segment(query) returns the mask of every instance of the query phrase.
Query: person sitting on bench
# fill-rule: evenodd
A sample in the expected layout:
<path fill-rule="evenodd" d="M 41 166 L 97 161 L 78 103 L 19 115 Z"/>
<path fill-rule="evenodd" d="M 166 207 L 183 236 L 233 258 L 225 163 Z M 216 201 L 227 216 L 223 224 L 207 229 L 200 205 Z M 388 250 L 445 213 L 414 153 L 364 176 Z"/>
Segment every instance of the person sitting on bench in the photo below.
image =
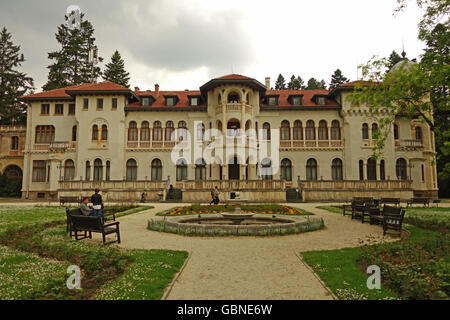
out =
<path fill-rule="evenodd" d="M 102 221 L 107 221 L 108 219 L 104 217 L 104 216 L 101 210 L 92 209 L 88 206 L 89 200 L 89 198 L 88 197 L 84 197 L 80 208 L 81 211 L 84 216 L 99 216 L 104 220 Z"/>

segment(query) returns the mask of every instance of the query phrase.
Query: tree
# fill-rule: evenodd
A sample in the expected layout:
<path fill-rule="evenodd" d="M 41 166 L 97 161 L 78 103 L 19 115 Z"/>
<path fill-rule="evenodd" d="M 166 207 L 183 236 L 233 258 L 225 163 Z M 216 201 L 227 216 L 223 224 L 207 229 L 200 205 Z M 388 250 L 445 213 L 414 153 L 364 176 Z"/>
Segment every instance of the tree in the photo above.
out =
<path fill-rule="evenodd" d="M 392 67 L 402 60 L 402 57 L 394 50 L 393 50 L 388 59 L 389 62 L 388 67 L 388 71 L 391 70 Z"/>
<path fill-rule="evenodd" d="M 310 90 L 315 89 L 326 89 L 326 84 L 324 80 L 319 81 L 313 77 L 309 79 L 307 83 L 306 89 Z"/>
<path fill-rule="evenodd" d="M 299 76 L 295 77 L 296 76 L 292 75 L 290 81 L 287 86 L 288 89 L 291 90 L 300 90 L 305 88 L 303 79 Z"/>
<path fill-rule="evenodd" d="M 48 90 L 86 83 L 95 82 L 97 78 L 101 75 L 100 67 L 96 66 L 89 58 L 92 51 L 96 51 L 94 33 L 94 29 L 92 25 L 89 21 L 84 19 L 84 14 L 81 14 L 79 26 L 74 27 L 69 25 L 70 17 L 65 15 L 65 22 L 59 26 L 56 35 L 56 39 L 61 46 L 61 50 L 48 53 L 48 58 L 55 62 L 49 66 L 48 82 L 43 87 L 44 90 Z M 103 58 L 97 57 L 98 61 L 103 61 Z"/>
<path fill-rule="evenodd" d="M 331 77 L 330 88 L 334 88 L 344 83 L 346 83 L 350 81 L 344 76 L 343 75 L 340 69 L 336 69 Z"/>
<path fill-rule="evenodd" d="M 431 158 L 431 162 L 437 160 L 440 196 L 449 196 L 449 188 L 444 188 L 450 186 L 450 167 L 449 163 L 450 151 L 450 128 L 448 124 L 450 120 L 450 104 L 448 83 L 450 83 L 450 68 L 449 53 L 450 43 L 449 22 L 450 0 L 416 0 L 419 7 L 425 10 L 419 25 L 418 38 L 426 43 L 427 47 L 417 64 L 405 59 L 394 67 L 389 68 L 392 62 L 387 58 L 379 59 L 375 57 L 362 67 L 364 78 L 376 82 L 372 85 L 363 87 L 358 84 L 348 99 L 358 106 L 367 103 L 368 110 L 378 116 L 381 124 L 374 148 L 374 156 L 380 154 L 384 146 L 387 135 L 396 116 L 401 116 L 409 118 L 417 117 L 427 124 L 435 134 L 436 140 L 437 159 Z M 403 10 L 408 3 L 404 0 L 397 0 L 400 6 L 397 11 Z M 379 111 L 383 111 L 383 117 Z"/>
<path fill-rule="evenodd" d="M 125 69 L 124 61 L 121 57 L 120 53 L 116 50 L 111 58 L 111 62 L 106 65 L 106 69 L 103 73 L 103 79 L 123 86 L 129 88 L 129 78 L 130 80 L 129 73 Z"/>
<path fill-rule="evenodd" d="M 26 122 L 26 104 L 22 103 L 18 99 L 29 91 L 34 89 L 33 80 L 24 73 L 17 70 L 25 60 L 24 55 L 20 53 L 20 46 L 13 43 L 11 39 L 11 35 L 4 26 L 0 33 L 0 124 L 9 124 L 12 122 L 23 124 Z"/>
<path fill-rule="evenodd" d="M 284 77 L 283 78 L 282 74 L 279 74 L 279 75 L 276 81 L 275 85 L 275 89 L 278 90 L 284 90 L 286 89 L 286 85 Z"/>

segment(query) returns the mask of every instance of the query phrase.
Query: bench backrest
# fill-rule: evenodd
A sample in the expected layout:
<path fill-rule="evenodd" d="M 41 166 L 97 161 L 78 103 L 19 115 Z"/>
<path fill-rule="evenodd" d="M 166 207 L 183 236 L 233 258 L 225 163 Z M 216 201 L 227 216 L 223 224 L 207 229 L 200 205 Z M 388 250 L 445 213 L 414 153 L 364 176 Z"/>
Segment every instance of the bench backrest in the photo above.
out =
<path fill-rule="evenodd" d="M 66 213 L 72 216 L 73 215 L 82 215 L 82 213 L 80 209 L 80 208 L 73 209 L 69 210 L 70 209 L 66 208 Z"/>
<path fill-rule="evenodd" d="M 384 204 L 383 211 L 383 215 L 400 215 L 402 208 L 400 207 L 396 207 L 385 205 Z"/>
<path fill-rule="evenodd" d="M 429 198 L 413 198 L 410 200 L 414 203 L 427 203 L 429 202 Z"/>
<path fill-rule="evenodd" d="M 393 213 L 383 213 L 384 224 L 389 227 L 389 226 L 396 227 L 401 227 L 402 223 L 405 213 L 405 209 L 401 209 L 399 214 Z"/>
<path fill-rule="evenodd" d="M 353 200 L 358 201 L 369 201 L 373 200 L 373 197 L 356 197 L 354 198 L 353 199 Z"/>
<path fill-rule="evenodd" d="M 381 203 L 398 203 L 400 202 L 400 198 L 381 198 Z"/>
<path fill-rule="evenodd" d="M 100 232 L 104 229 L 103 228 L 102 218 L 98 216 L 85 216 L 73 215 L 75 216 L 71 216 L 71 219 L 73 226 L 76 230 L 89 231 L 95 231 Z"/>

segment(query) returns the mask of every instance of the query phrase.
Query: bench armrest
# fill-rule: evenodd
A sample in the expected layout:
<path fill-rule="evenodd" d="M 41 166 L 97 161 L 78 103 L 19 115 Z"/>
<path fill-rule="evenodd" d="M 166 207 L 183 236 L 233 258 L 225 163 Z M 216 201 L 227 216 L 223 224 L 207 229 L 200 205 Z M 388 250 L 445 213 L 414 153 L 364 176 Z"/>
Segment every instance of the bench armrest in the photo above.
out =
<path fill-rule="evenodd" d="M 118 222 L 115 222 L 103 225 L 103 227 L 107 227 L 115 225 L 117 225 L 121 222 L 116 221 Z"/>

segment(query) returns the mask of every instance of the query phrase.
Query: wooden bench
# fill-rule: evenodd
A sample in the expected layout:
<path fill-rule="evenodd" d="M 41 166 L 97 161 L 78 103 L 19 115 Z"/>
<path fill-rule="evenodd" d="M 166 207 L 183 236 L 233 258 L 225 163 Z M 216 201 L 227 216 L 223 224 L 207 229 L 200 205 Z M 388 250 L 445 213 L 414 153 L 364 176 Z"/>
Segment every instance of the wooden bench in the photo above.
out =
<path fill-rule="evenodd" d="M 385 213 L 392 214 L 400 214 L 402 209 L 402 208 L 395 206 L 395 207 L 387 205 L 384 205 L 382 211 L 377 212 L 379 213 L 373 212 L 370 216 L 370 224 L 382 224 L 383 222 L 383 217 Z"/>
<path fill-rule="evenodd" d="M 380 203 L 381 204 L 393 204 L 397 206 L 400 206 L 400 198 L 381 198 Z"/>
<path fill-rule="evenodd" d="M 429 206 L 429 198 L 411 198 L 407 203 L 407 207 L 412 206 L 414 204 L 423 204 L 425 206 Z"/>
<path fill-rule="evenodd" d="M 383 235 L 385 235 L 389 229 L 394 230 L 399 232 L 399 235 L 401 235 L 402 224 L 405 213 L 405 209 L 399 207 L 395 207 L 384 205 L 382 212 L 378 214 L 379 215 L 374 214 L 370 216 L 370 224 L 383 224 Z"/>
<path fill-rule="evenodd" d="M 66 226 L 66 232 L 68 232 L 71 239 L 74 234 L 74 229 L 72 226 L 72 222 L 71 217 L 74 215 L 82 215 L 82 213 L 80 209 L 79 208 L 75 209 L 69 210 L 69 208 L 66 208 L 66 215 L 67 219 Z M 87 232 L 84 232 L 84 238 L 86 238 L 88 237 Z"/>
<path fill-rule="evenodd" d="M 79 197 L 75 196 L 61 196 L 59 199 L 61 207 L 62 206 L 68 203 L 75 203 L 79 204 L 81 202 Z"/>
<path fill-rule="evenodd" d="M 347 204 L 342 205 L 343 212 L 342 212 L 344 216 L 347 215 L 352 215 L 353 207 L 356 206 L 362 206 L 364 205 L 364 201 L 360 200 L 357 200 L 353 199 L 349 205 Z"/>
<path fill-rule="evenodd" d="M 102 235 L 104 245 L 106 242 L 106 235 L 113 234 L 115 233 L 117 236 L 117 242 L 120 243 L 120 239 L 119 222 L 115 222 L 107 224 L 103 224 L 102 218 L 97 216 L 70 215 L 71 223 L 71 228 L 73 228 L 75 239 L 79 240 L 83 239 L 87 237 L 92 238 L 92 232 L 101 233 Z M 81 238 L 78 237 L 78 232 L 86 232 L 89 234 Z"/>
<path fill-rule="evenodd" d="M 439 199 L 433 199 L 433 204 L 435 204 L 437 208 L 438 206 L 439 208 L 439 203 L 441 203 L 441 200 Z"/>

